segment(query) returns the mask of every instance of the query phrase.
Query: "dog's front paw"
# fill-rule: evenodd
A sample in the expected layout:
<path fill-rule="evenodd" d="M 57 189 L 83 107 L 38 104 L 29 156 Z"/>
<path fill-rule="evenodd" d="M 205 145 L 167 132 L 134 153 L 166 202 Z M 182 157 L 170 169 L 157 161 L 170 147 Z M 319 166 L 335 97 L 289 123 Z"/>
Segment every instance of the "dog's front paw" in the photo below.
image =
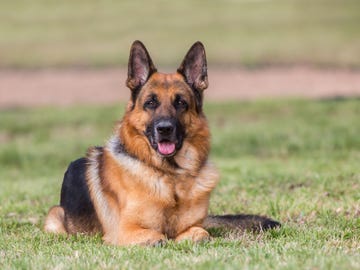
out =
<path fill-rule="evenodd" d="M 185 240 L 189 240 L 195 242 L 199 242 L 206 241 L 210 239 L 210 236 L 208 232 L 204 229 L 203 228 L 194 226 L 195 227 L 191 227 L 177 236 L 175 240 L 176 242 L 180 242 Z"/>

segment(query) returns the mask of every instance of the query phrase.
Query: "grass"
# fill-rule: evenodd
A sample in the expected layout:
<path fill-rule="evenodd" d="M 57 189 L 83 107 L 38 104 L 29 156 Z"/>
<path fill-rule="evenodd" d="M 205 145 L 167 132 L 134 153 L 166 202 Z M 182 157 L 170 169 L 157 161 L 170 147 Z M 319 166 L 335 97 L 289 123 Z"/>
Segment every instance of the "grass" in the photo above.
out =
<path fill-rule="evenodd" d="M 209 61 L 215 64 L 230 65 L 261 66 L 271 64 L 279 65 L 306 64 L 321 66 L 350 67 L 360 68 L 360 35 L 358 30 L 360 22 L 360 2 L 356 0 L 309 0 L 225 1 L 174 1 L 170 2 L 159 0 L 149 2 L 144 0 L 130 1 L 79 1 L 65 1 L 45 0 L 31 1 L 16 0 L 0 2 L 0 67 L 7 68 L 61 67 L 76 66 L 96 67 L 103 66 L 126 65 L 130 45 L 134 39 L 143 40 L 159 63 L 165 65 L 180 64 L 181 59 L 191 44 L 197 40 L 203 41 L 206 45 Z"/>
<path fill-rule="evenodd" d="M 103 245 L 100 236 L 94 237 L 78 236 L 67 237 L 46 235 L 41 228 L 48 207 L 58 202 L 62 176 L 69 161 L 82 156 L 89 145 L 101 145 L 111 133 L 113 123 L 122 115 L 125 106 L 18 109 L 1 110 L 0 126 L 0 269 L 212 269 L 360 269 L 360 168 L 360 99 L 344 100 L 322 100 L 310 101 L 298 100 L 264 101 L 218 104 L 207 104 L 206 109 L 213 136 L 212 158 L 221 172 L 222 180 L 213 194 L 210 211 L 217 214 L 241 212 L 265 214 L 281 221 L 284 226 L 280 229 L 258 234 L 245 233 L 241 234 L 231 233 L 215 238 L 210 242 L 197 245 L 189 243 L 175 244 L 170 242 L 163 247 L 147 248 L 138 247 L 124 248 Z"/>

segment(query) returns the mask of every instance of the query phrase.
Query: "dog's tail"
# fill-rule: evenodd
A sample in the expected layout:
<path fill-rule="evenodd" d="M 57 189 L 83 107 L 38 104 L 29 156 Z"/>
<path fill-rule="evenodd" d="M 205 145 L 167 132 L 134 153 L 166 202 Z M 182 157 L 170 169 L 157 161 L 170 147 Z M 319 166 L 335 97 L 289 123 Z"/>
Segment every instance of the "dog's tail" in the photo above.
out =
<path fill-rule="evenodd" d="M 282 225 L 280 223 L 264 216 L 254 215 L 236 214 L 238 215 L 211 215 L 207 217 L 203 223 L 204 229 L 224 229 L 246 231 L 262 231 L 279 227 Z"/>
<path fill-rule="evenodd" d="M 65 216 L 64 209 L 60 206 L 53 206 L 49 211 L 47 216 L 45 220 L 44 229 L 45 231 L 50 233 L 61 234 L 66 233 L 66 230 L 64 224 Z"/>

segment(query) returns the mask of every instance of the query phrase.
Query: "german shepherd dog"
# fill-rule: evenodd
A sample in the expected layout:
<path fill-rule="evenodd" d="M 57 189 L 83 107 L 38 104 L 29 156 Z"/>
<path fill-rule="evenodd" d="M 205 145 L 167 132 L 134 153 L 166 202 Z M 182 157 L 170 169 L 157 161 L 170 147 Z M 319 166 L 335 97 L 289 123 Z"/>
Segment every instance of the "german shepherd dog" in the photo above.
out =
<path fill-rule="evenodd" d="M 206 229 L 219 227 L 258 230 L 278 227 L 279 223 L 265 217 L 253 215 L 240 215 L 208 216 L 209 198 L 219 179 L 218 173 L 208 159 L 210 147 L 210 136 L 208 124 L 203 112 L 203 91 L 208 87 L 207 66 L 204 46 L 198 41 L 189 50 L 176 73 L 170 74 L 158 73 L 144 45 L 139 41 L 135 41 L 131 48 L 128 66 L 127 86 L 131 91 L 131 97 L 124 116 L 115 129 L 113 134 L 104 147 L 94 147 L 89 149 L 86 156 L 71 163 L 65 174 L 61 191 L 60 206 L 55 206 L 50 209 L 45 222 L 45 232 L 74 234 L 79 233 L 101 233 L 106 243 L 117 245 L 156 245 L 168 239 L 177 241 L 188 240 L 198 242 L 210 238 Z"/>

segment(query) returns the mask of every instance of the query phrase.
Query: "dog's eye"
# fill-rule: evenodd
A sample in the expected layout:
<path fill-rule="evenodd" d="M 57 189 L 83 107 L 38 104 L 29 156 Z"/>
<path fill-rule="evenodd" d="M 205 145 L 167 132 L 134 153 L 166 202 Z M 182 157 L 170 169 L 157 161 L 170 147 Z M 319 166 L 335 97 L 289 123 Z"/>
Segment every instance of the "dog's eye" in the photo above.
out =
<path fill-rule="evenodd" d="M 159 103 L 156 98 L 152 98 L 148 100 L 144 103 L 144 109 L 156 109 L 158 107 Z"/>
<path fill-rule="evenodd" d="M 184 107 L 188 104 L 183 100 L 179 100 L 178 102 L 177 100 L 177 105 L 180 106 Z"/>
<path fill-rule="evenodd" d="M 186 101 L 179 96 L 175 99 L 174 105 L 176 109 L 187 109 L 188 105 Z"/>

